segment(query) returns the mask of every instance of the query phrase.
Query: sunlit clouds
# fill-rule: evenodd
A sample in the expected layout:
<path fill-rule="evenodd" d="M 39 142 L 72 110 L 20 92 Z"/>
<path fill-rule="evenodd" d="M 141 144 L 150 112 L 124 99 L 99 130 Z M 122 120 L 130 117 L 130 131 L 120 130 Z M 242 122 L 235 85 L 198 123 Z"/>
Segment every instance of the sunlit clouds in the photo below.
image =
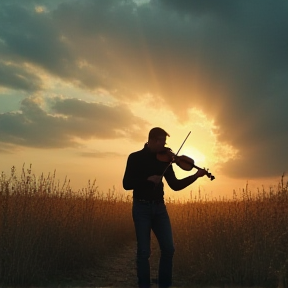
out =
<path fill-rule="evenodd" d="M 46 11 L 46 7 L 44 6 L 35 6 L 35 12 L 38 13 L 42 13 Z"/>
<path fill-rule="evenodd" d="M 287 94 L 288 90 L 288 34 L 287 1 L 256 0 L 252 1 L 212 1 L 130 0 L 126 1 L 110 0 L 65 1 L 57 0 L 23 1 L 1 0 L 0 8 L 0 154 L 11 155 L 16 158 L 5 158 L 5 165 L 14 165 L 20 153 L 41 151 L 48 155 L 56 149 L 55 161 L 48 165 L 57 165 L 56 153 L 64 153 L 69 161 L 88 163 L 89 159 L 117 159 L 119 171 L 114 173 L 120 175 L 125 156 L 134 150 L 141 149 L 146 141 L 149 129 L 155 126 L 162 126 L 171 136 L 168 143 L 175 151 L 190 130 L 191 136 L 182 150 L 203 165 L 215 170 L 224 177 L 243 180 L 278 177 L 288 169 L 288 157 L 286 151 L 288 144 Z"/>
<path fill-rule="evenodd" d="M 24 146 L 48 148 L 63 148 L 77 145 L 76 138 L 85 139 L 98 138 L 102 139 L 121 138 L 125 137 L 137 139 L 143 132 L 141 128 L 147 125 L 145 121 L 137 117 L 132 115 L 128 108 L 121 105 L 112 107 L 99 103 L 89 103 L 76 99 L 67 99 L 55 98 L 50 100 L 51 105 L 50 109 L 52 113 L 48 113 L 42 109 L 36 99 L 31 98 L 27 98 L 21 102 L 20 112 L 14 112 L 4 113 L 0 115 L 0 141 Z"/>

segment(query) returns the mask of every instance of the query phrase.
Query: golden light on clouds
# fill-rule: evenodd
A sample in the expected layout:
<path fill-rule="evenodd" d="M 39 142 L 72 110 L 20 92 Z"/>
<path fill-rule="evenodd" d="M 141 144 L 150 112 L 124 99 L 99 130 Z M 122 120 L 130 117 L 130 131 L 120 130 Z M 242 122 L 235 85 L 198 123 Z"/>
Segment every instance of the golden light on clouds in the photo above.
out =
<path fill-rule="evenodd" d="M 38 13 L 44 13 L 46 11 L 46 7 L 44 6 L 36 6 L 35 8 L 35 12 Z"/>
<path fill-rule="evenodd" d="M 0 63 L 0 136 L 1 168 L 30 162 L 37 165 L 37 171 L 61 169 L 63 174 L 73 174 L 73 183 L 82 183 L 83 179 L 98 175 L 99 185 L 105 189 L 116 183 L 120 183 L 128 153 L 142 149 L 151 128 L 158 126 L 166 130 L 172 136 L 167 139 L 167 145 L 176 153 L 187 135 L 192 132 L 179 153 L 192 158 L 197 166 L 208 168 L 216 175 L 216 181 L 199 180 L 192 188 L 198 187 L 198 183 L 203 183 L 206 189 L 223 192 L 223 187 L 230 181 L 277 177 L 287 170 L 287 157 L 285 153 L 288 143 L 287 124 L 287 92 L 287 68 L 285 38 L 287 27 L 286 2 L 282 0 L 273 6 L 273 15 L 280 21 L 266 21 L 272 6 L 266 0 L 261 10 L 245 1 L 231 1 L 231 6 L 224 3 L 205 5 L 200 1 L 154 1 L 148 0 L 102 1 L 16 1 L 2 0 L 0 6 L 0 26 L 8 28 L 0 30 L 0 49 L 2 53 Z M 111 161 L 114 171 L 106 171 L 107 161 Z M 224 17 L 231 14 L 238 17 Z"/>
<path fill-rule="evenodd" d="M 200 151 L 197 149 L 189 145 L 190 146 L 187 146 L 182 149 L 181 150 L 178 155 L 185 155 L 191 158 L 193 157 L 194 162 L 201 166 L 205 165 L 206 158 L 205 154 Z"/>
<path fill-rule="evenodd" d="M 192 131 L 179 153 L 179 155 L 185 155 L 193 159 L 198 167 L 209 167 L 215 171 L 224 163 L 236 155 L 236 150 L 232 147 L 224 143 L 219 142 L 216 135 L 217 130 L 212 119 L 211 119 L 202 111 L 198 109 L 190 109 L 186 120 L 181 120 L 181 115 L 177 115 L 171 112 L 168 107 L 165 106 L 163 102 L 152 101 L 151 99 L 155 99 L 152 95 L 144 95 L 139 102 L 131 103 L 130 107 L 134 114 L 143 118 L 151 124 L 151 127 L 159 126 L 166 130 L 170 135 L 167 139 L 167 147 L 171 148 L 175 154 L 177 152 L 188 133 Z"/>

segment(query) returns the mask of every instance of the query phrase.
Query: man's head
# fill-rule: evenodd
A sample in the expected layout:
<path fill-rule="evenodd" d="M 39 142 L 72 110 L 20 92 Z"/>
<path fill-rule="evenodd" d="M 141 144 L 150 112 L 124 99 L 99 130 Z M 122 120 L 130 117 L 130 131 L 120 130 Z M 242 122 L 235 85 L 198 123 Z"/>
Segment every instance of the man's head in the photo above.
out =
<path fill-rule="evenodd" d="M 166 139 L 167 135 L 169 138 L 170 136 L 166 131 L 159 127 L 155 127 L 151 129 L 148 136 L 148 146 L 150 149 L 152 151 L 157 153 L 163 150 L 163 146 L 164 147 L 166 143 Z"/>

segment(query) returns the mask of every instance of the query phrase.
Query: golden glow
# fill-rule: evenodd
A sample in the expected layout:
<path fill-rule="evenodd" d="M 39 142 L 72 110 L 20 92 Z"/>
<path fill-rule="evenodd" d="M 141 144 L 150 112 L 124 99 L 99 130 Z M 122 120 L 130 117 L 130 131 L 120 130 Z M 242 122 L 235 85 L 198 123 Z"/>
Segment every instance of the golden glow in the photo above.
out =
<path fill-rule="evenodd" d="M 205 156 L 202 152 L 195 148 L 191 146 L 185 146 L 187 147 L 183 147 L 183 149 L 181 149 L 178 155 L 185 155 L 193 159 L 196 166 L 201 165 L 201 166 L 205 164 L 206 157 Z"/>
<path fill-rule="evenodd" d="M 164 101 L 151 94 L 142 95 L 137 102 L 126 103 L 133 114 L 150 123 L 143 130 L 143 139 L 138 141 L 122 138 L 106 140 L 101 139 L 79 140 L 79 146 L 74 148 L 59 149 L 43 151 L 30 148 L 23 148 L 23 152 L 13 154 L 1 155 L 2 164 L 0 168 L 7 173 L 14 164 L 20 172 L 23 163 L 32 164 L 33 171 L 37 177 L 43 172 L 47 174 L 56 170 L 57 179 L 61 181 L 67 176 L 71 181 L 71 187 L 75 190 L 84 188 L 88 180 L 95 180 L 100 191 L 105 193 L 114 186 L 116 190 L 131 195 L 132 191 L 125 191 L 122 187 L 122 180 L 128 155 L 133 152 L 142 149 L 147 139 L 149 130 L 153 127 L 159 126 L 166 130 L 170 135 L 167 139 L 167 144 L 176 154 L 190 130 L 190 134 L 178 155 L 185 155 L 193 159 L 196 165 L 202 168 L 209 168 L 216 178 L 213 182 L 205 177 L 183 190 L 177 192 L 173 191 L 165 184 L 165 196 L 173 195 L 174 199 L 185 198 L 190 198 L 190 190 L 196 191 L 200 188 L 203 192 L 207 191 L 222 194 L 232 193 L 234 188 L 239 188 L 237 184 L 231 188 L 231 182 L 227 179 L 222 180 L 216 169 L 218 165 L 228 160 L 233 156 L 228 148 L 217 140 L 217 136 L 213 133 L 214 125 L 202 111 L 194 109 L 189 111 L 187 119 L 181 120 L 172 112 Z M 104 93 L 83 92 L 69 84 L 65 84 L 49 77 L 44 73 L 40 75 L 46 86 L 51 88 L 49 96 L 67 95 L 87 101 L 102 101 L 107 105 L 112 102 L 117 104 L 117 100 L 111 96 L 109 97 Z M 186 172 L 173 163 L 174 170 L 178 179 L 186 177 L 196 173 L 196 169 Z M 34 98 L 42 107 L 41 97 L 37 93 Z"/>
<path fill-rule="evenodd" d="M 43 6 L 36 6 L 35 8 L 35 12 L 38 13 L 42 13 L 46 11 L 46 8 Z"/>

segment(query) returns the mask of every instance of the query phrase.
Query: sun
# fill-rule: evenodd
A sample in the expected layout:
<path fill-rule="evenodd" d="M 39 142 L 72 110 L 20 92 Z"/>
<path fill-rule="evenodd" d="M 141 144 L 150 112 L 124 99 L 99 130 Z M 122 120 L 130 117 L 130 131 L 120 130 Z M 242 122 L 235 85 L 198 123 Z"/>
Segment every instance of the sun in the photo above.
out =
<path fill-rule="evenodd" d="M 206 158 L 204 154 L 200 151 L 194 147 L 189 145 L 184 147 L 180 150 L 178 156 L 183 155 L 188 156 L 188 157 L 193 159 L 195 164 L 195 165 L 199 166 L 203 166 L 205 163 Z"/>
<path fill-rule="evenodd" d="M 178 156 L 184 155 L 188 157 L 193 159 L 195 165 L 201 168 L 204 168 L 206 158 L 204 154 L 193 146 L 186 145 L 186 146 L 182 148 L 178 154 Z M 183 178 L 188 176 L 191 175 L 191 171 L 186 171 L 182 169 L 176 165 L 174 165 L 173 168 L 175 171 L 176 175 L 180 176 L 179 177 L 179 178 Z M 193 171 L 195 171 L 194 168 Z"/>

